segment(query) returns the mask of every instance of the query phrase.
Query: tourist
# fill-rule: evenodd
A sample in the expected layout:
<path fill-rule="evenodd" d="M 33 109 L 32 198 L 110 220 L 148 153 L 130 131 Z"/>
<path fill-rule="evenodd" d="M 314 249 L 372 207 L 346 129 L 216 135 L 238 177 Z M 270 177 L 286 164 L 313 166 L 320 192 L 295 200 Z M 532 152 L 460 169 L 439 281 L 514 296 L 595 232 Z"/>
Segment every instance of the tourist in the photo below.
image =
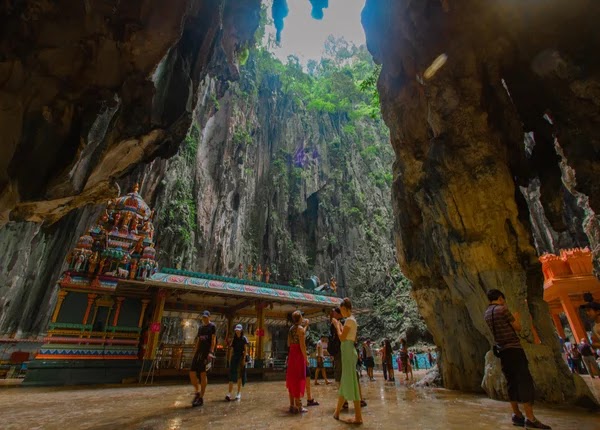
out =
<path fill-rule="evenodd" d="M 595 358 L 595 354 L 591 346 L 585 338 L 582 338 L 578 347 L 584 365 L 592 379 L 596 376 L 600 376 L 600 371 L 596 362 Z"/>
<path fill-rule="evenodd" d="M 332 310 L 331 317 L 331 327 L 330 325 L 331 334 L 328 343 L 328 352 L 334 355 L 334 376 L 337 383 L 341 382 L 341 377 L 343 370 L 343 361 L 341 355 L 341 341 L 338 335 L 337 327 L 343 325 L 344 323 L 340 308 L 337 307 Z M 361 400 L 361 406 L 364 407 L 368 405 L 362 396 L 362 391 L 359 383 L 359 389 Z M 343 409 L 348 409 L 348 402 L 346 401 L 343 405 Z"/>
<path fill-rule="evenodd" d="M 386 359 L 388 379 L 389 382 L 394 382 L 395 380 L 394 376 L 393 363 L 393 353 L 391 345 L 389 339 L 385 339 L 384 342 L 384 347 Z"/>
<path fill-rule="evenodd" d="M 410 363 L 408 350 L 407 343 L 406 339 L 400 339 L 400 348 L 399 355 L 402 366 L 403 371 L 405 374 L 405 381 L 409 381 L 409 372 L 410 374 L 410 380 L 414 379 L 412 367 L 412 364 Z"/>
<path fill-rule="evenodd" d="M 502 368 L 508 384 L 508 395 L 512 410 L 512 425 L 535 429 L 550 429 L 550 427 L 537 420 L 533 412 L 534 390 L 533 380 L 528 367 L 528 361 L 517 334 L 521 329 L 520 316 L 518 312 L 511 314 L 507 308 L 504 294 L 495 288 L 487 292 L 489 305 L 484 315 L 485 320 L 492 332 L 495 344 L 494 349 L 498 349 Z M 519 403 L 523 404 L 525 412 L 525 417 L 519 409 Z"/>
<path fill-rule="evenodd" d="M 210 320 L 210 311 L 204 310 L 202 317 L 202 323 L 199 328 L 195 344 L 193 358 L 189 374 L 191 382 L 195 390 L 195 396 L 192 403 L 192 407 L 202 406 L 207 383 L 207 371 L 210 367 L 210 364 L 214 358 L 214 353 L 216 345 L 216 326 Z M 199 391 L 198 374 L 200 375 L 200 389 Z"/>
<path fill-rule="evenodd" d="M 362 378 L 363 359 L 361 351 L 359 350 L 358 343 L 355 343 L 355 347 L 357 354 L 357 360 L 356 369 L 360 378 Z"/>
<path fill-rule="evenodd" d="M 341 312 L 339 307 L 335 307 L 331 312 L 330 317 L 330 336 L 328 342 L 327 348 L 328 352 L 333 359 L 334 371 L 334 380 L 339 383 L 341 379 L 342 370 L 341 351 L 341 343 L 338 337 L 336 327 L 336 322 L 342 318 Z"/>
<path fill-rule="evenodd" d="M 403 372 L 402 359 L 401 354 L 401 350 L 400 350 L 396 359 L 397 363 L 397 366 L 399 373 Z"/>
<path fill-rule="evenodd" d="M 381 343 L 380 356 L 381 354 L 382 367 L 384 379 L 384 381 L 388 381 L 387 364 L 387 359 L 386 354 L 385 341 L 382 341 Z"/>
<path fill-rule="evenodd" d="M 572 369 L 571 369 L 573 373 L 580 374 L 581 372 L 582 360 L 582 356 L 578 349 L 577 345 L 572 343 L 570 353 L 572 364 Z"/>
<path fill-rule="evenodd" d="M 600 303 L 593 301 L 591 301 L 581 306 L 581 309 L 584 309 L 589 320 L 595 324 L 592 327 L 592 342 L 591 346 L 595 349 L 600 349 Z"/>
<path fill-rule="evenodd" d="M 354 401 L 355 418 L 348 423 L 362 424 L 361 401 L 361 397 L 357 374 L 355 370 L 358 357 L 354 346 L 357 336 L 357 324 L 356 320 L 352 315 L 352 305 L 349 298 L 345 298 L 339 308 L 345 320 L 343 327 L 338 320 L 334 322 L 338 336 L 341 342 L 342 362 L 342 375 L 340 384 L 338 401 L 334 415 L 334 419 L 339 420 L 340 413 L 345 401 Z"/>
<path fill-rule="evenodd" d="M 307 406 L 317 406 L 320 404 L 311 396 L 311 375 L 309 363 L 307 358 L 306 369 L 306 384 Z M 303 319 L 302 326 L 305 332 L 305 339 L 309 329 L 309 319 Z"/>
<path fill-rule="evenodd" d="M 323 335 L 317 343 L 316 347 L 317 363 L 316 371 L 315 372 L 314 385 L 320 385 L 318 381 L 319 374 L 321 373 L 326 385 L 329 385 L 330 383 L 327 377 L 326 370 L 324 364 L 324 358 L 327 351 L 327 336 Z"/>
<path fill-rule="evenodd" d="M 229 374 L 229 389 L 225 399 L 230 402 L 233 384 L 237 382 L 237 393 L 235 399 L 237 400 L 241 400 L 241 388 L 246 384 L 246 358 L 249 341 L 244 335 L 242 324 L 235 325 L 234 333 L 235 333 L 228 352 Z"/>
<path fill-rule="evenodd" d="M 367 371 L 367 376 L 371 382 L 375 380 L 374 375 L 374 364 L 375 366 L 373 352 L 371 346 L 371 340 L 369 339 L 364 341 L 363 345 L 362 354 L 364 358 L 364 363 L 366 367 Z"/>
<path fill-rule="evenodd" d="M 288 335 L 288 341 L 289 351 L 287 360 L 286 381 L 286 386 L 289 392 L 290 412 L 294 413 L 307 412 L 307 409 L 302 408 L 301 399 L 304 395 L 306 383 L 306 369 L 308 362 L 305 340 L 305 332 L 301 325 L 302 323 L 302 313 L 298 310 L 292 313 L 292 325 L 289 330 Z"/>
<path fill-rule="evenodd" d="M 433 355 L 432 354 L 431 349 L 429 349 L 427 355 L 428 360 L 430 368 L 433 367 L 434 361 Z"/>

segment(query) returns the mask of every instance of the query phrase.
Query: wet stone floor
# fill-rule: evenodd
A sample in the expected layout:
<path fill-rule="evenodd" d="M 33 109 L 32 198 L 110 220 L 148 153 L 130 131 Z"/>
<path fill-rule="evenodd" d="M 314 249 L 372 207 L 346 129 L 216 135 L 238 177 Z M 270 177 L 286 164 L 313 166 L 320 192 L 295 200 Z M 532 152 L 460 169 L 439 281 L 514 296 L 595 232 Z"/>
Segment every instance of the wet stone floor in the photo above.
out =
<path fill-rule="evenodd" d="M 191 408 L 193 390 L 190 385 L 178 385 L 111 387 L 7 388 L 0 389 L 0 429 L 100 429 L 112 430 L 119 429 L 168 430 L 191 429 L 231 430 L 248 429 L 343 429 L 353 427 L 332 418 L 337 392 L 333 385 L 313 387 L 313 395 L 322 405 L 309 408 L 309 413 L 293 416 L 288 413 L 288 399 L 284 382 L 255 382 L 245 387 L 241 401 L 224 402 L 226 383 L 209 383 L 203 407 Z M 383 382 L 380 374 L 375 382 L 370 382 L 363 378 L 362 386 L 368 405 L 363 411 L 365 424 L 360 428 L 371 429 L 491 429 L 498 430 L 515 428 L 510 424 L 509 404 L 491 400 L 481 395 L 466 394 L 442 389 L 416 388 L 398 381 L 394 385 Z M 577 408 L 537 405 L 537 416 L 555 429 L 600 430 L 600 414 Z M 353 417 L 351 405 L 350 412 L 342 413 L 341 419 Z"/>

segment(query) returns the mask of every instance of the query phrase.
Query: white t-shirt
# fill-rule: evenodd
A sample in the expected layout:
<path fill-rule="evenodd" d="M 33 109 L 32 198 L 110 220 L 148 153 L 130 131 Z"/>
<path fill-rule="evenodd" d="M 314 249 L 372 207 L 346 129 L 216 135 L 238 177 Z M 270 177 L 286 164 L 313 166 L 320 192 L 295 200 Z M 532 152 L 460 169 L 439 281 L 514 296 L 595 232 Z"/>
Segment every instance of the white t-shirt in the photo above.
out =
<path fill-rule="evenodd" d="M 328 343 L 326 342 L 322 342 L 320 339 L 317 343 L 317 356 L 320 357 L 324 357 L 324 354 L 327 349 Z"/>
<path fill-rule="evenodd" d="M 356 341 L 357 333 L 357 323 L 354 317 L 355 316 L 351 316 L 345 319 L 345 321 L 344 326 L 346 326 L 350 327 L 350 330 L 347 335 L 346 340 L 349 340 L 354 342 Z"/>

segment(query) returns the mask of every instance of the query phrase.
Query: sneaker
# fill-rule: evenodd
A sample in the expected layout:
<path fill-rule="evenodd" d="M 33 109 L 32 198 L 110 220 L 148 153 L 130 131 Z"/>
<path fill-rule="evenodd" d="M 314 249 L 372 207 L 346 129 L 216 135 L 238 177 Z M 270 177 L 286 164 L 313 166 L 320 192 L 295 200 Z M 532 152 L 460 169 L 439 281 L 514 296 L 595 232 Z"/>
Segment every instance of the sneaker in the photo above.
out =
<path fill-rule="evenodd" d="M 202 406 L 203 402 L 203 399 L 201 398 L 199 393 L 196 393 L 192 403 L 192 407 Z"/>
<path fill-rule="evenodd" d="M 225 396 L 225 400 L 227 401 L 231 401 L 231 394 L 229 393 Z"/>
<path fill-rule="evenodd" d="M 528 429 L 544 429 L 551 430 L 551 427 L 540 422 L 539 420 L 531 421 L 527 418 L 525 421 L 525 428 Z"/>
<path fill-rule="evenodd" d="M 241 393 L 237 393 L 236 397 L 235 395 L 235 400 L 239 400 L 237 401 L 241 400 Z"/>
<path fill-rule="evenodd" d="M 523 415 L 519 416 L 515 414 L 512 414 L 512 422 L 514 426 L 523 427 L 525 424 L 525 418 Z"/>

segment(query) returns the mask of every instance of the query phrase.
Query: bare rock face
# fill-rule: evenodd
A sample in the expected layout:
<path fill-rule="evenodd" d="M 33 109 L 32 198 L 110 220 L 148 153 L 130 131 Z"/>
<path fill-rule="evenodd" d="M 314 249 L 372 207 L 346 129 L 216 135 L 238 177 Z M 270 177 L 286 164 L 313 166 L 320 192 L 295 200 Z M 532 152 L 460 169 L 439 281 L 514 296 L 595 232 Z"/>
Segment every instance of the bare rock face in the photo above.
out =
<path fill-rule="evenodd" d="M 379 83 L 384 118 L 391 131 L 391 140 L 396 153 L 393 190 L 398 256 L 403 272 L 413 281 L 415 298 L 438 346 L 442 349 L 440 369 L 446 388 L 479 391 L 485 370 L 484 357 L 491 346 L 491 334 L 482 317 L 487 303 L 484 292 L 492 287 L 505 291 L 511 309 L 522 313 L 526 339 L 533 343 L 532 326 L 536 329 L 543 344 L 525 347 L 540 399 L 578 401 L 585 393 L 569 374 L 559 352 L 559 347 L 543 296 L 541 274 L 532 235 L 530 206 L 537 205 L 538 217 L 557 234 L 550 246 L 559 246 L 559 235 L 570 237 L 565 242 L 583 240 L 592 245 L 597 263 L 600 251 L 597 214 L 600 208 L 597 176 L 600 170 L 600 111 L 597 96 L 600 71 L 594 57 L 600 44 L 597 26 L 600 10 L 586 1 L 560 2 L 481 2 L 468 0 L 443 2 L 436 0 L 383 2 L 368 0 L 363 15 L 369 50 L 383 67 Z M 495 384 L 491 366 L 484 383 L 492 396 L 503 396 Z M 532 180 L 539 182 L 539 195 L 525 200 L 519 186 L 527 190 Z M 576 218 L 564 215 L 577 213 L 582 224 L 574 229 L 568 226 Z"/>
<path fill-rule="evenodd" d="M 236 51 L 252 43 L 259 19 L 260 1 L 191 0 L 172 2 L 154 0 L 108 1 L 9 1 L 0 6 L 0 156 L 0 226 L 10 219 L 54 222 L 74 208 L 114 196 L 119 192 L 113 180 L 123 177 L 141 162 L 146 162 L 160 155 L 172 155 L 188 130 L 199 81 L 206 74 L 208 64 L 215 55 L 223 57 L 230 67 L 224 78 L 235 78 Z"/>

